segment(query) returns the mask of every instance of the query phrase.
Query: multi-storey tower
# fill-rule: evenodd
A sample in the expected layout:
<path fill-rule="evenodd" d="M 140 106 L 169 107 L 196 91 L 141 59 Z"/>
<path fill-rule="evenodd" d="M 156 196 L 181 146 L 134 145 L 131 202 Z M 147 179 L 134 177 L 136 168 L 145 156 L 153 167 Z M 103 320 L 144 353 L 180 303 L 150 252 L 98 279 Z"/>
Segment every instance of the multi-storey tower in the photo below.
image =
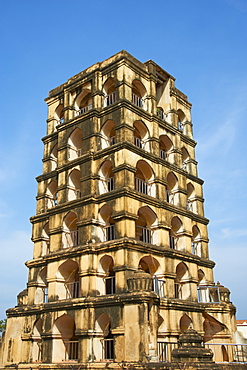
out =
<path fill-rule="evenodd" d="M 3 352 L 3 364 L 24 363 L 63 363 L 70 360 L 85 363 L 107 360 L 124 361 L 155 361 L 168 359 L 165 349 L 175 343 L 180 333 L 191 326 L 203 335 L 205 342 L 232 343 L 235 324 L 235 307 L 230 303 L 228 289 L 214 283 L 213 272 L 214 262 L 209 259 L 207 226 L 208 220 L 204 217 L 202 187 L 203 181 L 198 177 L 194 149 L 196 144 L 193 139 L 191 117 L 191 105 L 185 95 L 175 87 L 175 79 L 150 59 L 144 65 L 126 52 L 122 51 L 103 62 L 97 63 L 71 78 L 64 84 L 50 91 L 47 101 L 48 107 L 47 134 L 44 138 L 43 174 L 38 177 L 37 214 L 32 217 L 34 250 L 33 259 L 26 263 L 29 273 L 27 288 L 18 295 L 18 306 L 7 311 L 8 319 Z"/>

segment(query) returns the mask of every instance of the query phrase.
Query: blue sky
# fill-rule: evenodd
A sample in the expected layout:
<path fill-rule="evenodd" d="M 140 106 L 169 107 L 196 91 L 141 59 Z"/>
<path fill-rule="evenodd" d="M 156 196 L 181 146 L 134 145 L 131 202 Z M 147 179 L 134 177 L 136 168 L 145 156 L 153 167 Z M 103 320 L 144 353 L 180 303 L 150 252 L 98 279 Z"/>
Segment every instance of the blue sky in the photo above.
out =
<path fill-rule="evenodd" d="M 122 1 L 104 0 L 85 1 L 81 0 L 45 0 L 41 1 L 21 0 L 9 0 L 0 3 L 0 44 L 1 48 L 0 73 L 1 122 L 0 149 L 0 241 L 2 260 L 0 275 L 0 319 L 5 317 L 5 310 L 16 305 L 16 295 L 27 286 L 27 270 L 23 262 L 32 258 L 31 228 L 29 217 L 35 214 L 35 198 L 37 189 L 35 177 L 41 174 L 43 149 L 41 139 L 46 133 L 47 108 L 43 100 L 51 89 L 63 83 L 70 77 L 97 62 L 103 60 L 124 49 L 143 62 L 151 58 L 176 78 L 176 86 L 186 94 L 193 105 L 192 113 L 195 139 L 198 143 L 196 152 L 200 177 L 204 179 L 205 215 L 209 218 L 210 258 L 216 261 L 215 278 L 232 291 L 231 299 L 237 307 L 237 318 L 247 320 L 246 271 L 247 245 L 246 209 L 247 205 L 246 143 L 247 91 L 246 45 L 247 41 L 247 0 L 179 0 L 175 1 L 159 0 L 148 1 L 126 0 Z"/>

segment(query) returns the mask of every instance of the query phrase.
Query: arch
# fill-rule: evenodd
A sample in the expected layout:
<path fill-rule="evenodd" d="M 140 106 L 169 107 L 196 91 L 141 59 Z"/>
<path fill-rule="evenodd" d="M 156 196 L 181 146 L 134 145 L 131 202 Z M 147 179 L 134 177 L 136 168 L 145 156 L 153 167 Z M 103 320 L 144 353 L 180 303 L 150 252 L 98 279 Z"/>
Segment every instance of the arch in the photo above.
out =
<path fill-rule="evenodd" d="M 99 181 L 99 194 L 101 194 L 114 190 L 114 178 L 113 165 L 111 161 L 109 160 L 105 160 L 101 165 L 99 171 L 100 180 Z"/>
<path fill-rule="evenodd" d="M 81 156 L 82 154 L 82 146 L 83 134 L 81 129 L 77 127 L 73 130 L 68 139 L 68 160 L 72 160 Z"/>
<path fill-rule="evenodd" d="M 57 204 L 57 181 L 52 180 L 48 183 L 46 192 L 47 204 L 46 204 L 48 209 L 56 206 Z"/>
<path fill-rule="evenodd" d="M 220 333 L 226 329 L 226 326 L 222 323 L 210 315 L 205 312 L 203 312 L 204 321 L 203 324 L 204 333 L 204 337 L 203 339 L 205 343 L 208 342 L 209 342 L 214 339 L 215 336 L 217 339 L 217 334 Z"/>
<path fill-rule="evenodd" d="M 170 153 L 173 148 L 173 144 L 170 138 L 166 135 L 160 135 L 159 138 L 159 142 L 160 156 L 162 159 L 169 160 Z"/>
<path fill-rule="evenodd" d="M 52 355 L 53 355 L 52 362 L 60 362 L 66 360 L 78 360 L 78 339 L 75 335 L 75 330 L 76 328 L 74 319 L 66 314 L 61 315 L 55 322 L 53 326 L 52 332 L 53 336 L 53 346 Z"/>
<path fill-rule="evenodd" d="M 54 128 L 56 129 L 57 124 L 62 123 L 64 123 L 64 106 L 63 104 L 59 104 L 55 110 L 54 117 L 56 121 L 57 121 L 55 126 Z"/>
<path fill-rule="evenodd" d="M 185 117 L 185 116 L 184 112 L 180 109 L 177 110 L 178 124 L 178 129 L 183 132 Z"/>
<path fill-rule="evenodd" d="M 50 251 L 50 235 L 49 226 L 49 222 L 50 221 L 46 222 L 42 230 L 41 235 L 42 241 L 41 252 L 41 256 L 43 256 L 49 253 Z"/>
<path fill-rule="evenodd" d="M 40 318 L 38 318 L 35 322 L 33 326 L 32 337 L 32 362 L 34 362 L 41 361 L 41 357 L 42 353 L 41 349 L 42 347 L 42 340 L 41 335 L 43 331 L 43 320 Z"/>
<path fill-rule="evenodd" d="M 79 270 L 79 266 L 77 262 L 73 260 L 69 259 L 68 259 L 60 265 L 58 269 L 56 274 L 57 284 L 56 289 L 57 287 L 57 295 L 59 299 L 67 299 L 76 298 L 80 297 L 80 293 Z"/>
<path fill-rule="evenodd" d="M 221 345 L 221 349 L 223 362 L 229 362 L 229 356 L 225 345 Z"/>
<path fill-rule="evenodd" d="M 84 88 L 75 99 L 74 107 L 75 111 L 75 116 L 83 114 L 87 112 L 92 109 L 92 97 L 91 90 L 88 88 Z"/>
<path fill-rule="evenodd" d="M 99 263 L 98 270 L 102 277 L 99 279 L 101 279 L 98 283 L 100 294 L 114 294 L 115 292 L 115 278 L 114 263 L 113 258 L 109 255 L 105 255 L 100 259 Z"/>
<path fill-rule="evenodd" d="M 175 298 L 184 299 L 188 299 L 190 296 L 190 289 L 189 282 L 190 276 L 189 271 L 187 265 L 183 262 L 181 262 L 177 265 L 176 270 L 176 275 L 174 288 L 175 292 Z"/>
<path fill-rule="evenodd" d="M 80 182 L 81 175 L 80 171 L 78 169 L 74 169 L 69 173 L 68 180 L 68 201 L 74 200 L 75 199 L 79 199 L 81 196 L 81 180 Z"/>
<path fill-rule="evenodd" d="M 102 135 L 101 140 L 101 145 L 102 149 L 103 149 L 110 146 L 115 144 L 116 142 L 116 134 L 115 127 L 116 125 L 114 121 L 112 120 L 107 120 L 102 127 L 101 132 Z"/>
<path fill-rule="evenodd" d="M 149 131 L 147 127 L 142 121 L 138 120 L 133 123 L 134 131 L 133 136 L 134 134 L 134 145 L 138 147 L 147 151 L 151 150 L 150 149 L 148 140 L 150 135 L 149 136 Z"/>
<path fill-rule="evenodd" d="M 162 119 L 165 120 L 166 118 L 166 114 L 164 112 L 163 108 L 158 106 L 157 107 L 157 116 Z"/>
<path fill-rule="evenodd" d="M 153 210 L 150 207 L 146 206 L 142 206 L 138 211 L 138 218 L 135 223 L 135 230 L 136 240 L 142 241 L 147 243 L 151 243 L 155 242 L 154 227 L 157 223 L 157 216 Z"/>
<path fill-rule="evenodd" d="M 148 195 L 155 196 L 155 185 L 153 182 L 154 177 L 154 173 L 151 167 L 147 162 L 143 160 L 139 160 L 136 165 L 135 180 L 135 190 Z"/>
<path fill-rule="evenodd" d="M 135 79 L 132 83 L 132 103 L 141 108 L 146 110 L 147 108 L 145 98 L 147 93 L 146 89 L 142 83 L 138 80 Z"/>
<path fill-rule="evenodd" d="M 192 250 L 192 254 L 194 254 L 200 256 L 201 256 L 201 234 L 199 229 L 195 224 L 192 228 L 192 238 L 191 242 Z"/>
<path fill-rule="evenodd" d="M 115 103 L 117 99 L 116 98 L 116 81 L 114 78 L 110 77 L 109 77 L 103 86 L 103 91 L 105 95 L 104 104 L 105 107 Z"/>
<path fill-rule="evenodd" d="M 36 304 L 47 303 L 48 301 L 48 293 L 47 274 L 47 268 L 46 266 L 42 268 L 41 269 L 37 276 L 37 285 L 35 293 L 34 302 Z"/>
<path fill-rule="evenodd" d="M 58 151 L 58 144 L 56 143 L 53 147 L 51 151 L 49 160 L 50 164 L 50 166 L 49 170 L 52 171 L 56 169 L 57 167 Z"/>
<path fill-rule="evenodd" d="M 169 232 L 169 245 L 171 249 L 182 249 L 182 247 L 181 243 L 179 239 L 180 235 L 179 234 L 183 232 L 183 225 L 181 219 L 178 217 L 176 216 L 172 218 L 171 223 L 171 228 Z"/>
<path fill-rule="evenodd" d="M 197 213 L 197 207 L 196 198 L 195 189 L 193 184 L 189 182 L 187 185 L 187 198 L 186 209 L 194 213 Z"/>
<path fill-rule="evenodd" d="M 169 172 L 167 176 L 167 187 L 166 185 L 167 191 L 166 189 L 167 202 L 172 204 L 174 205 L 178 204 L 178 193 L 177 195 L 176 190 L 178 187 L 178 179 L 176 175 L 172 172 Z"/>
<path fill-rule="evenodd" d="M 100 236 L 102 241 L 106 241 L 113 240 L 116 238 L 115 231 L 115 222 L 112 218 L 111 216 L 112 214 L 112 207 L 106 204 L 104 205 L 103 205 L 99 211 L 99 218 L 102 224 L 101 229 L 101 236 Z"/>
<path fill-rule="evenodd" d="M 62 240 L 63 247 L 66 248 L 76 246 L 78 245 L 78 235 L 77 220 L 77 216 L 74 212 L 70 211 L 71 212 L 68 212 L 64 218 L 63 223 L 63 231 L 64 229 Z"/>
<path fill-rule="evenodd" d="M 203 284 L 207 283 L 206 282 L 206 279 L 204 271 L 202 269 L 198 269 L 198 285 Z"/>
<path fill-rule="evenodd" d="M 193 323 L 191 318 L 186 314 L 184 314 L 180 319 L 180 324 L 179 322 L 180 330 L 182 333 L 188 329 L 191 328 L 193 328 Z"/>
<path fill-rule="evenodd" d="M 181 150 L 182 154 L 182 169 L 183 169 L 188 172 L 189 172 L 189 163 L 188 163 L 190 159 L 189 153 L 188 152 L 186 148 L 184 147 L 183 146 Z"/>
<path fill-rule="evenodd" d="M 96 325 L 96 331 L 100 332 L 103 338 L 101 341 L 102 344 L 100 346 L 100 340 L 97 341 L 95 346 L 96 358 L 101 358 L 101 354 L 103 351 L 103 360 L 113 360 L 114 358 L 114 338 L 112 334 L 111 327 L 111 322 L 110 318 L 107 314 L 103 313 L 96 319 L 95 327 Z"/>
<path fill-rule="evenodd" d="M 149 255 L 141 258 L 139 262 L 139 267 L 144 271 L 152 275 L 153 279 L 153 289 L 155 293 L 161 297 L 165 297 L 165 283 L 164 274 L 162 273 L 160 264 L 157 259 L 152 256 L 153 255 Z"/>

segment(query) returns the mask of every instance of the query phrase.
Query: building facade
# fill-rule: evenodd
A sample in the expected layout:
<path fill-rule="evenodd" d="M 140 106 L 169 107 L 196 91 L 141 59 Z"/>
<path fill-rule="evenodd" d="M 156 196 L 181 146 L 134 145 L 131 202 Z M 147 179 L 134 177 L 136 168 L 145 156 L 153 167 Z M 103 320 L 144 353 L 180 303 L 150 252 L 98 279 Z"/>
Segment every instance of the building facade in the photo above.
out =
<path fill-rule="evenodd" d="M 43 173 L 37 177 L 38 187 L 36 215 L 31 218 L 33 226 L 32 238 L 34 245 L 33 258 L 25 264 L 29 270 L 27 288 L 18 295 L 18 306 L 7 311 L 7 327 L 2 346 L 2 365 L 20 364 L 53 364 L 76 363 L 170 361 L 170 350 L 176 346 L 178 337 L 185 329 L 192 328 L 202 335 L 205 343 L 222 343 L 220 355 L 224 356 L 224 344 L 232 343 L 235 329 L 235 308 L 229 300 L 229 290 L 214 282 L 213 272 L 214 262 L 209 259 L 207 221 L 204 215 L 202 181 L 198 176 L 191 119 L 191 105 L 185 95 L 175 87 L 175 79 L 152 60 L 142 64 L 124 50 L 106 60 L 93 65 L 50 92 L 46 102 L 48 106 L 47 133 L 44 139 Z"/>

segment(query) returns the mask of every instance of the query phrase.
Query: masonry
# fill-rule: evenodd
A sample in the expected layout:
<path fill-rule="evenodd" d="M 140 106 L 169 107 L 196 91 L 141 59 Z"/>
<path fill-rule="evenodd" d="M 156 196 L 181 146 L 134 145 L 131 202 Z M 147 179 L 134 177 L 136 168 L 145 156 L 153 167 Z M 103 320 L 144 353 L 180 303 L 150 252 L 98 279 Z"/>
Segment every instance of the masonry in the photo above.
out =
<path fill-rule="evenodd" d="M 230 291 L 222 285 L 214 282 L 213 270 L 215 263 L 209 258 L 207 229 L 208 219 L 204 217 L 202 179 L 198 178 L 191 118 L 191 105 L 186 95 L 175 87 L 175 78 L 151 60 L 143 64 L 124 50 L 102 62 L 94 64 L 50 92 L 46 102 L 48 106 L 47 133 L 44 139 L 43 173 L 37 177 L 38 187 L 36 216 L 31 217 L 32 226 L 33 258 L 25 263 L 29 271 L 27 287 L 18 296 L 18 305 L 8 310 L 7 328 L 2 341 L 2 366 L 14 366 L 18 368 L 43 368 L 58 369 L 86 367 L 96 368 L 113 367 L 117 364 L 155 364 L 164 368 L 172 361 L 172 350 L 177 349 L 179 336 L 191 328 L 201 335 L 206 348 L 213 350 L 215 362 L 246 362 L 246 354 L 234 344 L 235 320 L 235 308 L 230 301 Z"/>

